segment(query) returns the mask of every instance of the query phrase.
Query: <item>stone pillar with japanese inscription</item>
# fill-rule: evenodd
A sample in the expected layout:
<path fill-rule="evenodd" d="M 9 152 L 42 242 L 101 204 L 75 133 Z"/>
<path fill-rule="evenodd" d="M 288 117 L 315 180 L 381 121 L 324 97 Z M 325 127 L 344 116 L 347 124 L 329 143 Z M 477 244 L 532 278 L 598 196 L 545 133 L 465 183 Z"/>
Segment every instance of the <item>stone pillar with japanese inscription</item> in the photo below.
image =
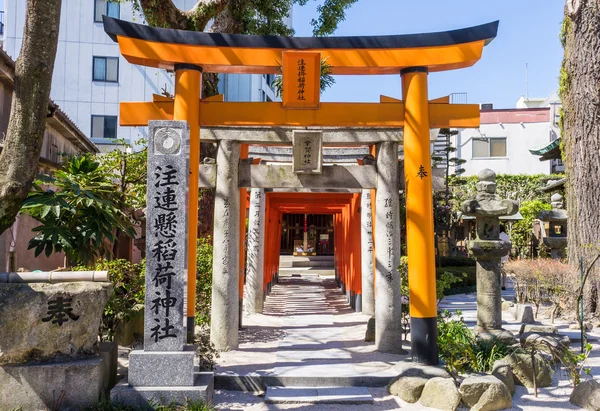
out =
<path fill-rule="evenodd" d="M 137 404 L 146 400 L 180 401 L 181 387 L 188 387 L 185 394 L 191 398 L 203 398 L 202 391 L 197 385 L 198 374 L 194 370 L 195 348 L 186 344 L 187 339 L 184 303 L 187 279 L 187 229 L 189 169 L 189 127 L 186 121 L 151 121 L 149 125 L 148 158 L 148 181 L 146 223 L 146 279 L 144 337 L 144 349 L 132 351 L 129 357 L 128 386 L 117 386 L 111 393 L 111 397 L 130 404 Z"/>
<path fill-rule="evenodd" d="M 246 292 L 245 300 L 246 312 L 250 314 L 262 313 L 264 296 L 263 289 L 263 285 L 264 251 L 265 253 L 264 244 L 265 210 L 265 196 L 264 189 L 252 188 L 250 195 L 250 204 L 248 222 L 247 255 L 247 265 L 245 292 Z"/>
<path fill-rule="evenodd" d="M 376 272 L 375 329 L 375 345 L 378 350 L 384 352 L 399 353 L 403 352 L 402 344 L 400 276 L 398 269 L 400 258 L 399 198 L 397 165 L 398 161 L 398 144 L 394 142 L 381 142 L 378 148 L 377 161 L 377 170 L 378 176 L 376 196 L 376 215 L 375 238 Z"/>
<path fill-rule="evenodd" d="M 218 350 L 225 351 L 236 349 L 238 345 L 239 304 L 239 268 L 239 215 L 240 199 L 238 181 L 238 173 L 240 157 L 240 145 L 236 141 L 223 140 L 219 142 L 217 153 L 217 174 L 214 219 L 212 304 L 211 313 L 211 340 Z"/>
<path fill-rule="evenodd" d="M 373 257 L 373 234 L 371 196 L 371 189 L 363 189 L 361 196 L 361 251 L 362 295 L 362 313 L 369 315 L 375 315 L 374 274 Z"/>

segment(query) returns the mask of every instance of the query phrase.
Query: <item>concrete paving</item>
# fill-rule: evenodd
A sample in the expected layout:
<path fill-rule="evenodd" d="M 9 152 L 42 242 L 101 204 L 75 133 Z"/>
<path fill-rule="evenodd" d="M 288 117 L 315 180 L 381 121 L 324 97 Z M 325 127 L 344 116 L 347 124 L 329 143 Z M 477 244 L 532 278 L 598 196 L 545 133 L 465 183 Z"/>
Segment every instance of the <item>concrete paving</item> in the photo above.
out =
<path fill-rule="evenodd" d="M 397 373 L 394 369 L 396 362 L 407 359 L 407 355 L 384 354 L 376 352 L 374 344 L 364 342 L 364 338 L 368 316 L 353 312 L 337 287 L 334 280 L 315 276 L 282 276 L 266 300 L 264 313 L 244 316 L 244 327 L 240 332 L 240 349 L 222 353 L 218 365 L 215 382 L 217 387 L 232 389 L 263 390 L 268 386 L 284 385 L 288 387 L 383 386 Z"/>
<path fill-rule="evenodd" d="M 215 406 L 217 410 L 237 410 L 260 411 L 291 409 L 330 411 L 389 410 L 431 410 L 418 404 L 409 404 L 389 394 L 382 383 L 395 373 L 396 363 L 410 357 L 378 353 L 374 349 L 374 344 L 363 342 L 368 316 L 353 312 L 332 280 L 311 276 L 283 277 L 265 302 L 265 313 L 244 317 L 244 323 L 248 325 L 240 332 L 240 349 L 221 354 L 217 371 Z M 554 375 L 556 386 L 540 389 L 536 399 L 533 392 L 523 387 L 516 387 L 512 410 L 518 411 L 559 410 L 573 410 L 578 408 L 569 404 L 568 398 L 572 389 L 565 371 L 559 370 Z M 335 398 L 337 404 L 319 403 L 319 389 L 336 387 L 359 387 L 360 391 L 371 395 L 373 404 L 342 404 L 343 399 Z M 476 322 L 476 299 L 474 293 L 446 297 L 438 307 L 455 313 L 457 309 L 468 324 L 474 326 Z M 586 363 L 591 369 L 592 375 L 600 375 L 600 348 L 598 331 L 594 330 L 588 334 L 595 349 Z M 504 311 L 503 316 L 503 327 L 517 334 L 521 324 L 514 320 L 513 311 Z M 579 338 L 578 330 L 569 330 L 566 321 L 556 321 L 560 333 L 569 336 L 573 342 Z M 272 399 L 278 399 L 272 394 L 285 392 L 284 396 L 296 398 L 298 402 L 287 401 L 272 403 L 266 402 L 265 393 Z M 515 297 L 510 283 L 508 289 L 502 292 L 503 298 L 510 301 Z M 365 388 L 365 381 L 373 383 L 379 377 L 379 386 Z M 277 391 L 296 387 L 299 391 Z M 255 393 L 238 391 L 243 387 Z M 307 401 L 299 392 L 306 393 Z"/>

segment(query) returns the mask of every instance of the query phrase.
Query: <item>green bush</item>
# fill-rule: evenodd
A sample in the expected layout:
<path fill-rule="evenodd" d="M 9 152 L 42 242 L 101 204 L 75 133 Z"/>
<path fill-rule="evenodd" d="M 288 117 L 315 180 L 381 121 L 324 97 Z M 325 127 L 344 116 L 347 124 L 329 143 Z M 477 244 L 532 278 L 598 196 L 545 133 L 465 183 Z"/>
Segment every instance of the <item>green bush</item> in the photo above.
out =
<path fill-rule="evenodd" d="M 444 272 L 448 272 L 460 278 L 460 282 L 456 284 L 456 287 L 465 287 L 472 286 L 476 284 L 476 267 L 472 266 L 444 266 L 436 268 L 436 272 L 438 277 Z"/>
<path fill-rule="evenodd" d="M 495 361 L 503 358 L 507 355 L 511 353 L 513 349 L 497 340 L 488 340 L 476 339 L 475 335 L 468 327 L 460 316 L 462 313 L 457 309 L 458 319 L 454 319 L 449 311 L 445 310 L 444 312 L 438 314 L 438 339 L 439 353 L 440 357 L 445 363 L 447 369 L 455 378 L 459 373 L 474 372 L 490 372 Z"/>
<path fill-rule="evenodd" d="M 197 274 L 196 293 L 197 291 L 195 320 L 196 324 L 203 327 L 210 326 L 211 303 L 212 289 L 213 248 L 210 237 L 198 238 L 196 256 L 197 268 L 196 272 Z"/>
<path fill-rule="evenodd" d="M 145 277 L 145 261 L 135 264 L 123 259 L 115 260 L 101 260 L 91 266 L 78 266 L 73 269 L 77 271 L 87 271 L 91 270 L 100 271 L 108 271 L 110 281 L 113 285 L 113 290 L 104 310 L 101 328 L 99 332 L 101 339 L 111 341 L 114 339 L 115 332 L 120 323 L 129 321 L 132 315 L 144 307 Z"/>

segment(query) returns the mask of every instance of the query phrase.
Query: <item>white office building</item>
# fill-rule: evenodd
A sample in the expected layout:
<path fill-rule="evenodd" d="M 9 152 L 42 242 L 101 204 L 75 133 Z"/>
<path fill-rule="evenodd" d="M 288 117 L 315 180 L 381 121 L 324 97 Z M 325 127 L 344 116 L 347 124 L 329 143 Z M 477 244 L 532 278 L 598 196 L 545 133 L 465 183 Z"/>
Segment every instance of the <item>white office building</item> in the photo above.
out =
<path fill-rule="evenodd" d="M 481 126 L 477 129 L 469 129 L 461 130 L 458 135 L 453 137 L 453 144 L 457 149 L 457 157 L 467 161 L 461 167 L 465 169 L 464 176 L 475 175 L 485 168 L 489 168 L 500 174 L 547 174 L 564 172 L 564 166 L 560 160 L 540 161 L 540 156 L 532 154 L 529 150 L 537 150 L 545 147 L 560 137 L 560 133 L 558 125 L 560 102 L 555 93 L 548 98 L 534 99 L 528 99 L 521 97 L 516 104 L 516 108 L 506 109 L 494 109 L 491 104 L 482 104 L 481 115 Z"/>
<path fill-rule="evenodd" d="M 151 101 L 153 94 L 174 93 L 174 76 L 163 70 L 131 65 L 120 55 L 118 46 L 103 31 L 102 15 L 143 23 L 143 17 L 133 11 L 131 3 L 114 3 L 104 0 L 63 0 L 62 6 L 59 39 L 52 84 L 51 97 L 100 148 L 107 149 L 114 142 L 110 139 L 118 138 L 133 143 L 146 135 L 145 128 L 122 127 L 118 126 L 119 101 Z M 271 78 L 264 75 L 220 75 L 219 89 L 225 96 L 225 101 L 272 101 L 277 99 L 269 86 Z M 3 46 L 8 55 L 17 59 L 21 46 L 25 16 L 26 2 L 22 0 L 4 0 L 4 31 Z M 181 9 L 190 9 L 198 0 L 172 0 Z"/>

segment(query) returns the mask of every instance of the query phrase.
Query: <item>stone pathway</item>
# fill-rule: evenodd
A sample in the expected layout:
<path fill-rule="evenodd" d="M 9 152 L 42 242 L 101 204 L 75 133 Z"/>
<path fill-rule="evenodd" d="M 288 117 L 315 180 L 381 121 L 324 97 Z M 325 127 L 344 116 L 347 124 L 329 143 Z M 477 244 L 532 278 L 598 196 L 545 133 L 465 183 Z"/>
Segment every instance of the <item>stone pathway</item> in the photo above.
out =
<path fill-rule="evenodd" d="M 333 279 L 316 276 L 294 276 L 282 277 L 266 300 L 264 314 L 243 317 L 244 328 L 240 331 L 240 349 L 222 354 L 218 362 L 216 387 L 239 388 L 240 382 L 246 384 L 246 389 L 276 385 L 314 387 L 349 386 L 383 386 L 395 374 L 394 365 L 407 356 L 377 353 L 373 344 L 363 342 L 368 316 L 353 312 L 348 305 Z"/>
<path fill-rule="evenodd" d="M 266 301 L 265 315 L 244 316 L 244 328 L 241 332 L 240 349 L 223 354 L 219 360 L 215 407 L 220 410 L 264 411 L 289 409 L 335 411 L 384 410 L 432 410 L 417 404 L 408 404 L 388 394 L 385 387 L 366 387 L 359 378 L 387 378 L 394 373 L 394 365 L 401 360 L 409 360 L 409 356 L 399 356 L 377 353 L 373 344 L 363 342 L 368 317 L 352 311 L 333 280 L 304 275 L 282 277 Z M 571 389 L 565 372 L 559 371 L 554 376 L 558 386 L 540 389 L 538 399 L 524 387 L 516 387 L 512 410 L 527 411 L 580 409 L 567 402 Z M 471 325 L 475 325 L 476 315 L 475 293 L 445 297 L 440 305 L 440 309 L 461 310 L 463 318 Z M 319 392 L 319 387 L 360 385 L 357 389 L 343 393 L 342 399 L 348 399 L 348 404 L 328 404 L 328 390 Z M 593 375 L 600 375 L 600 347 L 597 342 L 599 335 L 594 331 L 589 334 L 593 340 L 594 350 L 587 364 L 591 367 Z M 262 392 L 252 393 L 222 389 L 224 384 L 239 384 L 242 380 L 246 386 L 255 384 L 254 389 Z M 521 324 L 512 319 L 510 313 L 504 313 L 504 327 L 517 332 Z M 557 323 L 561 333 L 573 339 L 578 339 L 579 331 L 568 329 L 567 324 Z M 502 293 L 505 299 L 511 300 L 515 293 L 510 288 Z M 285 389 L 280 388 L 264 391 L 265 380 L 270 386 L 285 385 Z M 336 395 L 335 391 L 329 391 L 330 396 Z M 341 402 L 340 397 L 335 397 L 336 402 Z M 357 404 L 362 399 L 368 403 Z M 349 400 L 354 396 L 356 402 Z"/>

